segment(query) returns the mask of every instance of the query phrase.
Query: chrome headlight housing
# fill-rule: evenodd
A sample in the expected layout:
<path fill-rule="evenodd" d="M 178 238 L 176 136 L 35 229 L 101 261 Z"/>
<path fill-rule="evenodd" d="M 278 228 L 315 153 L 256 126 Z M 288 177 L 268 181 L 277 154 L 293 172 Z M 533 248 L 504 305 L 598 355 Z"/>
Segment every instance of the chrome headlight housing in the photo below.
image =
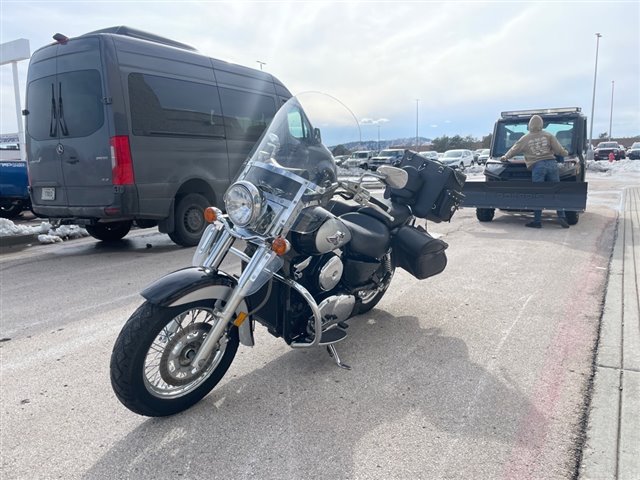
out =
<path fill-rule="evenodd" d="M 249 182 L 245 181 L 239 181 L 230 186 L 224 196 L 225 208 L 230 220 L 236 225 L 241 227 L 245 227 L 255 222 L 259 217 L 262 211 L 264 202 L 260 191 L 256 186 Z"/>

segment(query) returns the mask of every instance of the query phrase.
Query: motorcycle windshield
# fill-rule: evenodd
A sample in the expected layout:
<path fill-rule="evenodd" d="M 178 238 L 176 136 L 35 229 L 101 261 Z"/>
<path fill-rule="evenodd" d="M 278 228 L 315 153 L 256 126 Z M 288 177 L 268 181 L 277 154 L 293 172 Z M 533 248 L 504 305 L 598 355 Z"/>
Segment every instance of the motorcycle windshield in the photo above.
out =
<path fill-rule="evenodd" d="M 276 195 L 293 198 L 302 184 L 314 191 L 320 192 L 333 185 L 337 180 L 337 168 L 331 152 L 323 145 L 319 130 L 313 126 L 305 109 L 310 100 L 304 94 L 288 100 L 279 110 L 255 147 L 236 180 L 246 180 Z M 262 167 L 257 169 L 251 167 Z"/>

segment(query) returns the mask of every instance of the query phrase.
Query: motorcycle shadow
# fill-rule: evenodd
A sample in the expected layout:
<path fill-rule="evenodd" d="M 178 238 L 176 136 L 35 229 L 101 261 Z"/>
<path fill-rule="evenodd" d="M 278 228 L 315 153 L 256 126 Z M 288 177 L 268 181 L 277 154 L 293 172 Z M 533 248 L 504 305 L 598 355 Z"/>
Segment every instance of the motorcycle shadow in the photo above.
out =
<path fill-rule="evenodd" d="M 533 448 L 544 437 L 543 416 L 508 378 L 499 378 L 493 370 L 472 362 L 464 340 L 444 335 L 438 328 L 422 328 L 417 317 L 394 317 L 378 309 L 351 321 L 348 339 L 338 345 L 340 356 L 354 368 L 348 371 L 337 368 L 324 349 L 305 351 L 276 349 L 276 357 L 257 369 L 255 360 L 244 375 L 243 370 L 254 352 L 248 350 L 239 368 L 230 368 L 228 380 L 190 410 L 169 418 L 146 420 L 117 443 L 86 473 L 85 478 L 164 478 L 180 475 L 186 478 L 202 478 L 212 474 L 216 478 L 346 478 L 375 476 L 388 479 L 399 474 L 394 462 L 403 462 L 406 476 L 416 478 L 451 456 L 466 456 L 473 463 L 473 450 L 489 443 L 508 454 L 517 442 L 525 442 L 524 448 Z M 408 444 L 418 455 L 407 455 Z M 527 417 L 525 435 L 520 420 Z"/>

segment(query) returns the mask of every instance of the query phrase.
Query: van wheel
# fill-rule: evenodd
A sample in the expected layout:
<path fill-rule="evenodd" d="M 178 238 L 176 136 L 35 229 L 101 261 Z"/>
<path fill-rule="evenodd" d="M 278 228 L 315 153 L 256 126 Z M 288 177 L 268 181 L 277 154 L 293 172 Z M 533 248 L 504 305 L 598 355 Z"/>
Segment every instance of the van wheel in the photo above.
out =
<path fill-rule="evenodd" d="M 125 237 L 131 229 L 132 221 L 121 221 L 123 222 L 101 223 L 94 225 L 88 225 L 85 227 L 88 233 L 93 237 L 101 241 L 110 242 L 118 241 Z"/>
<path fill-rule="evenodd" d="M 487 222 L 491 221 L 494 217 L 495 211 L 495 209 L 487 208 L 477 208 L 476 211 L 476 215 L 477 219 L 481 222 Z"/>
<path fill-rule="evenodd" d="M 566 211 L 565 214 L 567 221 L 570 225 L 575 225 L 578 223 L 579 219 L 579 212 L 575 211 Z"/>
<path fill-rule="evenodd" d="M 170 239 L 177 244 L 186 247 L 194 246 L 198 244 L 206 226 L 204 218 L 204 211 L 211 203 L 201 194 L 192 193 L 178 199 L 175 209 L 175 226 L 174 231 L 169 233 Z"/>

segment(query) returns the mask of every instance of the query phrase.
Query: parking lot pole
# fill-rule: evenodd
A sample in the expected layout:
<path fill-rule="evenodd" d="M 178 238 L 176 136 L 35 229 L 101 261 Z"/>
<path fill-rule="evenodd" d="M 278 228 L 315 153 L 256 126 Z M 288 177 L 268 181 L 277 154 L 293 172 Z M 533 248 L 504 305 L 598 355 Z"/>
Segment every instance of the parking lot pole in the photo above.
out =
<path fill-rule="evenodd" d="M 596 47 L 595 64 L 594 76 L 593 89 L 592 103 L 590 124 L 589 139 L 589 152 L 593 152 L 593 146 L 592 142 L 593 136 L 592 137 L 593 127 L 594 114 L 595 98 L 596 87 L 597 67 L 598 61 L 599 39 L 603 36 L 599 33 L 596 33 L 597 41 Z"/>
<path fill-rule="evenodd" d="M 615 81 L 612 80 L 611 102 L 610 116 L 609 135 L 609 141 L 611 141 L 612 137 L 612 121 L 613 105 L 614 93 L 614 89 Z"/>

